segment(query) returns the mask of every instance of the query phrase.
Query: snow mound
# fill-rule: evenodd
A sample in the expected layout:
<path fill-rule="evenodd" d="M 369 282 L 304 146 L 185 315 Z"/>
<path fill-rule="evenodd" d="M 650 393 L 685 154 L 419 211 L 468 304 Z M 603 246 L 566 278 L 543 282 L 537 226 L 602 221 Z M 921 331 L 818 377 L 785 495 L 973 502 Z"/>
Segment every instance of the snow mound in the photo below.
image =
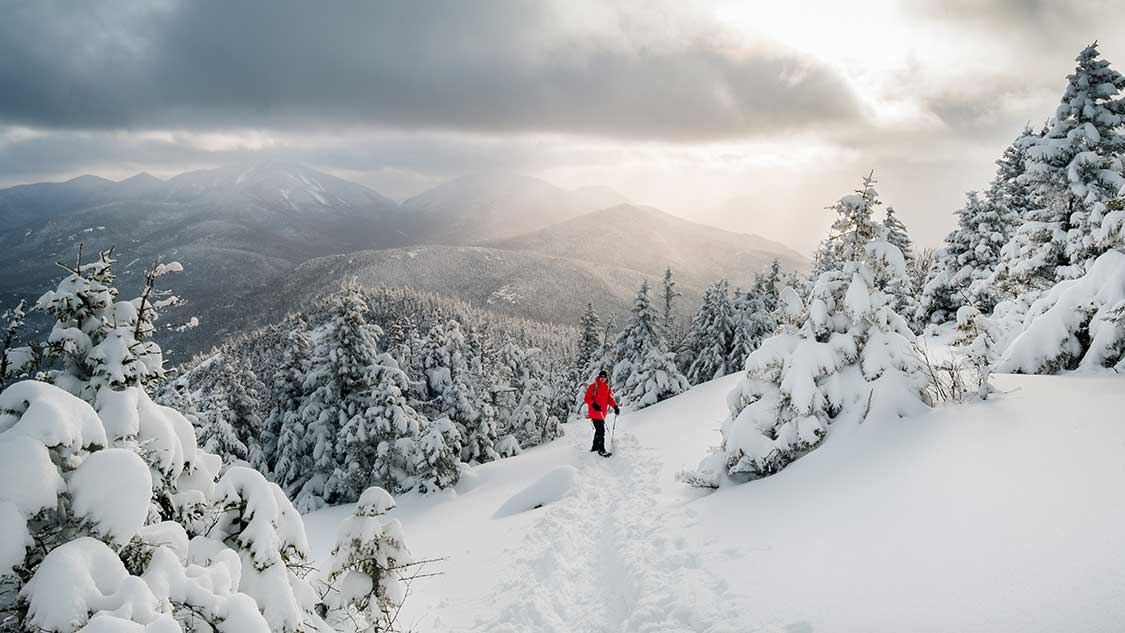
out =
<path fill-rule="evenodd" d="M 535 482 L 511 497 L 496 511 L 493 518 L 502 518 L 539 508 L 559 501 L 574 494 L 578 480 L 578 471 L 574 466 L 562 465 L 548 472 Z"/>
<path fill-rule="evenodd" d="M 999 365 L 999 371 L 1018 373 L 1051 373 L 1064 369 L 1095 371 L 1114 366 L 1125 367 L 1122 352 L 1125 342 L 1125 252 L 1109 251 L 1096 260 L 1088 273 L 1081 278 L 1059 283 L 1034 302 L 1024 320 L 1022 328 L 1005 353 Z"/>
<path fill-rule="evenodd" d="M 70 476 L 67 486 L 71 495 L 72 509 L 76 515 L 83 517 L 97 527 L 97 531 L 119 545 L 127 544 L 143 526 L 148 515 L 148 501 L 152 494 L 152 480 L 148 467 L 137 454 L 127 449 L 112 448 L 91 453 Z"/>

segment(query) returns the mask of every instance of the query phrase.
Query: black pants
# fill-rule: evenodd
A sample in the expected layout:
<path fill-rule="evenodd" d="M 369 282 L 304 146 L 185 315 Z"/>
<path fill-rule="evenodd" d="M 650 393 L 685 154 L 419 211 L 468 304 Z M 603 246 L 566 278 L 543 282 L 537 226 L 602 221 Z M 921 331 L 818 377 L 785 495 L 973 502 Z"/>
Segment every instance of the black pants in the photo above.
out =
<path fill-rule="evenodd" d="M 592 421 L 595 430 L 594 435 L 592 449 L 590 450 L 604 452 L 605 448 L 604 444 L 605 438 L 605 421 L 603 420 L 593 419 Z"/>

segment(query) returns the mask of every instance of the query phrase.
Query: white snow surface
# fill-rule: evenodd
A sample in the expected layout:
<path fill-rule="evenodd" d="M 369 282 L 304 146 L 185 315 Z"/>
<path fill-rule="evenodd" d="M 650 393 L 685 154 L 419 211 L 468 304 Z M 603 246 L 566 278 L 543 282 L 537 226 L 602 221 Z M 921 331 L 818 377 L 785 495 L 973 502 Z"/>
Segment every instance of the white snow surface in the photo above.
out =
<path fill-rule="evenodd" d="M 1000 392 L 987 402 L 947 406 L 904 420 L 870 417 L 862 424 L 841 422 L 823 444 L 776 475 L 711 493 L 675 481 L 675 471 L 692 466 L 720 439 L 718 427 L 727 414 L 726 397 L 740 378 L 736 375 L 712 381 L 640 412 L 622 415 L 616 430 L 616 454 L 608 460 L 588 452 L 591 430 L 587 422 L 568 424 L 564 438 L 512 458 L 474 468 L 454 490 L 428 496 L 402 495 L 388 515 L 401 521 L 417 559 L 448 557 L 421 570 L 445 574 L 415 581 L 399 623 L 416 632 L 710 632 L 990 632 L 1119 631 L 1125 615 L 1125 548 L 1116 546 L 1125 530 L 1125 459 L 1125 378 L 1105 376 L 994 376 Z M 304 517 L 314 557 L 328 561 L 339 522 L 352 515 L 353 505 L 321 510 Z M 558 472 L 573 472 L 573 488 L 540 508 L 514 514 L 498 512 L 510 500 L 547 485 Z"/>

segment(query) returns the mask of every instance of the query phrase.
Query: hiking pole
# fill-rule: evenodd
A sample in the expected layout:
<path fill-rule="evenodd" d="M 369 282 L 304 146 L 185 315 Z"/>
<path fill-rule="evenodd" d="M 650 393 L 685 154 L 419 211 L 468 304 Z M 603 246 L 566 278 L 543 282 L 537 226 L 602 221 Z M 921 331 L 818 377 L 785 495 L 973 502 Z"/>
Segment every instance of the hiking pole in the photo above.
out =
<path fill-rule="evenodd" d="M 611 432 L 609 446 L 609 450 L 608 452 L 612 453 L 614 446 L 614 433 L 617 419 L 619 416 L 619 414 L 615 413 L 613 423 L 611 427 Z"/>

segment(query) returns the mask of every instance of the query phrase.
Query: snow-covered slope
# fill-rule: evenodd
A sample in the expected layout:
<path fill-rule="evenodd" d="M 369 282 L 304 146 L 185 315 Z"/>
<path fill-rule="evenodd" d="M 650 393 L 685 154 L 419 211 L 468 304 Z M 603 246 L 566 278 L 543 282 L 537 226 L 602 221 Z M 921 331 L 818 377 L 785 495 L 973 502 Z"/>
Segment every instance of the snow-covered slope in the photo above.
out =
<path fill-rule="evenodd" d="M 563 439 L 515 458 L 476 468 L 454 493 L 430 499 L 406 494 L 397 510 L 414 553 L 421 558 L 447 557 L 424 570 L 444 574 L 416 581 L 400 622 L 414 631 L 563 632 L 680 631 L 984 632 L 1117 631 L 1125 620 L 1125 549 L 1117 545 L 1125 528 L 1125 459 L 1125 378 L 1000 376 L 997 381 L 1007 393 L 988 402 L 946 407 L 908 421 L 873 421 L 835 431 L 823 446 L 774 477 L 712 493 L 687 488 L 673 479 L 678 468 L 693 465 L 718 436 L 726 395 L 738 377 L 724 377 L 639 413 L 623 415 L 617 427 L 617 454 L 607 461 L 586 452 L 589 432 L 585 425 L 572 425 Z M 305 518 L 316 555 L 326 558 L 337 523 L 351 511 L 341 506 Z"/>
<path fill-rule="evenodd" d="M 221 323 L 210 317 L 217 306 L 233 306 L 237 295 L 284 274 L 308 258 L 363 249 L 396 246 L 408 242 L 409 218 L 398 205 L 370 189 L 304 167 L 268 161 L 257 165 L 189 172 L 164 181 L 143 173 L 120 182 L 85 176 L 65 183 L 44 183 L 0 190 L 0 305 L 10 305 L 20 298 L 36 299 L 59 275 L 54 261 L 73 262 L 79 242 L 84 243 L 87 261 L 100 250 L 116 245 L 122 288 L 140 288 L 144 268 L 159 258 L 182 261 L 188 274 L 176 281 L 175 291 L 190 301 L 190 316 L 200 316 L 201 327 L 178 336 L 165 349 L 187 346 L 200 349 L 212 346 Z"/>
<path fill-rule="evenodd" d="M 752 282 L 754 274 L 768 268 L 773 258 L 778 258 L 783 270 L 805 270 L 809 262 L 798 253 L 783 245 L 755 235 L 731 232 L 686 220 L 647 206 L 622 204 L 600 209 L 528 234 L 491 242 L 486 245 L 502 249 L 531 252 L 576 259 L 597 264 L 637 270 L 649 274 L 660 275 L 671 265 L 678 281 L 703 288 L 724 277 L 737 286 L 747 286 Z"/>
<path fill-rule="evenodd" d="M 601 316 L 622 317 L 628 310 L 637 289 L 645 279 L 655 285 L 660 278 L 632 270 L 537 254 L 467 246 L 422 245 L 406 248 L 356 252 L 313 259 L 288 272 L 278 283 L 263 287 L 244 298 L 244 302 L 256 308 L 250 312 L 237 305 L 217 315 L 230 326 L 261 325 L 279 319 L 287 313 L 334 291 L 345 281 L 354 280 L 369 288 L 406 287 L 460 299 L 480 307 L 532 320 L 572 325 L 578 323 L 587 301 L 591 301 Z M 678 287 L 683 293 L 681 318 L 688 318 L 687 310 L 697 305 L 703 293 L 700 289 L 686 285 Z"/>

